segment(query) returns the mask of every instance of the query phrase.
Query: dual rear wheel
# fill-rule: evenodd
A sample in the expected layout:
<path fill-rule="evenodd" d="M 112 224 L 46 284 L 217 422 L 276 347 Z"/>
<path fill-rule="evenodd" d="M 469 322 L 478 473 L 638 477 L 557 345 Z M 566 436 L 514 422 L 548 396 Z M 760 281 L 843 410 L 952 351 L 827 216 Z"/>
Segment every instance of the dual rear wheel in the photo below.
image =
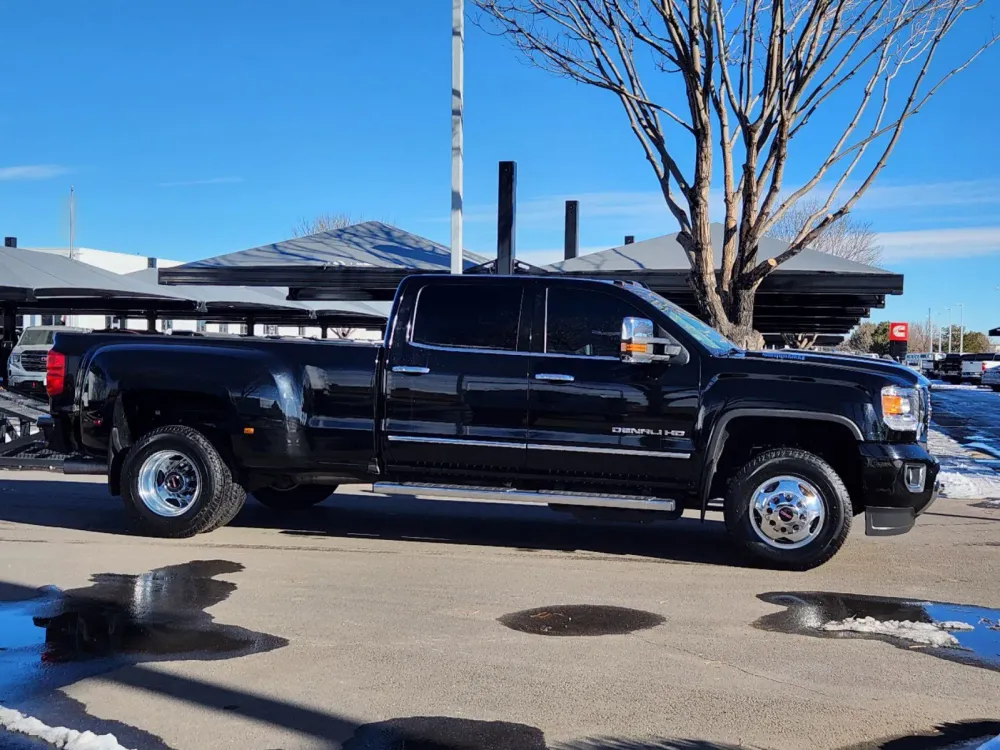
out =
<path fill-rule="evenodd" d="M 245 489 L 235 480 L 229 467 L 212 443 L 200 431 L 181 425 L 172 425 L 153 430 L 142 437 L 130 450 L 122 466 L 121 483 L 122 495 L 130 525 L 145 535 L 172 538 L 182 538 L 213 530 L 232 521 L 243 507 L 247 496 Z M 313 485 L 282 485 L 255 490 L 254 495 L 261 503 L 272 509 L 284 511 L 300 510 L 324 501 L 337 487 Z"/>

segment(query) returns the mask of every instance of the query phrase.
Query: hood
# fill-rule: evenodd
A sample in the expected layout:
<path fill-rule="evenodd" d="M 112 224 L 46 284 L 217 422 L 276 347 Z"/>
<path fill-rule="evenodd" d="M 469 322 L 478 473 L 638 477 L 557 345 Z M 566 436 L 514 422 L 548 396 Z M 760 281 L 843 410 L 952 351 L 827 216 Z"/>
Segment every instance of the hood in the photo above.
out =
<path fill-rule="evenodd" d="M 912 369 L 893 361 L 838 354 L 825 354 L 795 350 L 762 351 L 746 352 L 746 358 L 756 360 L 768 360 L 777 365 L 787 365 L 789 374 L 794 374 L 805 367 L 811 370 L 816 367 L 836 367 L 842 372 L 847 371 L 870 377 L 879 377 L 893 384 L 912 387 L 929 385 L 929 381 L 924 376 Z"/>

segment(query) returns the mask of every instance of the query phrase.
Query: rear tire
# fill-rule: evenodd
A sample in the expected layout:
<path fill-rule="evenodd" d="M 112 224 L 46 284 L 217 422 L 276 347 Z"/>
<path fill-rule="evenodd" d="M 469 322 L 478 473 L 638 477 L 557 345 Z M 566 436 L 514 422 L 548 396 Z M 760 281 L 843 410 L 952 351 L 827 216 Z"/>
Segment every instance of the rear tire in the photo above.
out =
<path fill-rule="evenodd" d="M 296 484 L 286 489 L 273 486 L 256 489 L 252 494 L 260 503 L 273 510 L 280 511 L 290 511 L 303 510 L 323 502 L 337 489 L 337 485 L 300 485 Z"/>
<path fill-rule="evenodd" d="M 816 455 L 794 448 L 778 448 L 761 453 L 743 466 L 731 480 L 726 494 L 724 510 L 726 526 L 732 538 L 753 558 L 771 567 L 801 571 L 817 567 L 832 558 L 845 542 L 850 530 L 853 513 L 849 494 L 842 480 L 828 464 Z"/>
<path fill-rule="evenodd" d="M 141 437 L 129 451 L 122 467 L 121 478 L 122 497 L 130 524 L 137 532 L 145 535 L 168 538 L 184 538 L 214 529 L 232 519 L 245 502 L 246 494 L 242 487 L 234 481 L 230 470 L 217 450 L 205 436 L 189 426 L 173 425 L 156 429 Z"/>

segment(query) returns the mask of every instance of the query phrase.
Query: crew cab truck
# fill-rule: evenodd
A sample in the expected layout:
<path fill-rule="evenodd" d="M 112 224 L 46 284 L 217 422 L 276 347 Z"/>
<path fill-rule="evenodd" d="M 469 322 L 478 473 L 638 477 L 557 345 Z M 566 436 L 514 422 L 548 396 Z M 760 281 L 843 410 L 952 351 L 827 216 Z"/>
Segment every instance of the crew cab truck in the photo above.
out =
<path fill-rule="evenodd" d="M 701 515 L 721 507 L 730 536 L 757 560 L 789 569 L 807 569 L 830 559 L 843 544 L 855 516 L 864 513 L 868 535 L 904 534 L 936 496 L 938 464 L 925 448 L 930 403 L 924 378 L 895 363 L 797 353 L 744 351 L 679 307 L 640 285 L 560 277 L 418 275 L 404 280 L 397 291 L 383 345 L 250 338 L 219 340 L 59 333 L 47 365 L 52 418 L 43 426 L 53 447 L 100 467 L 139 533 L 182 538 L 225 525 L 239 512 L 248 492 L 270 508 L 296 509 L 322 502 L 340 483 L 373 482 L 376 493 L 543 504 L 581 514 L 621 514 L 622 519 L 677 518 L 685 509 Z"/>

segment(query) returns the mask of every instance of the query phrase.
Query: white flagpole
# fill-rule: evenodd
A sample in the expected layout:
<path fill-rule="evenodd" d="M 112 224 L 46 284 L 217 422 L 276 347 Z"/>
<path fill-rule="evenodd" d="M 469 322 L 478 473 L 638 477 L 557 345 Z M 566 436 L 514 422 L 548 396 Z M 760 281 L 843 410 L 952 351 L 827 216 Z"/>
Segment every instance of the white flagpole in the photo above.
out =
<path fill-rule="evenodd" d="M 460 275 L 463 271 L 463 124 L 464 52 L 464 0 L 453 0 L 452 31 L 452 56 L 451 173 L 451 273 Z"/>

